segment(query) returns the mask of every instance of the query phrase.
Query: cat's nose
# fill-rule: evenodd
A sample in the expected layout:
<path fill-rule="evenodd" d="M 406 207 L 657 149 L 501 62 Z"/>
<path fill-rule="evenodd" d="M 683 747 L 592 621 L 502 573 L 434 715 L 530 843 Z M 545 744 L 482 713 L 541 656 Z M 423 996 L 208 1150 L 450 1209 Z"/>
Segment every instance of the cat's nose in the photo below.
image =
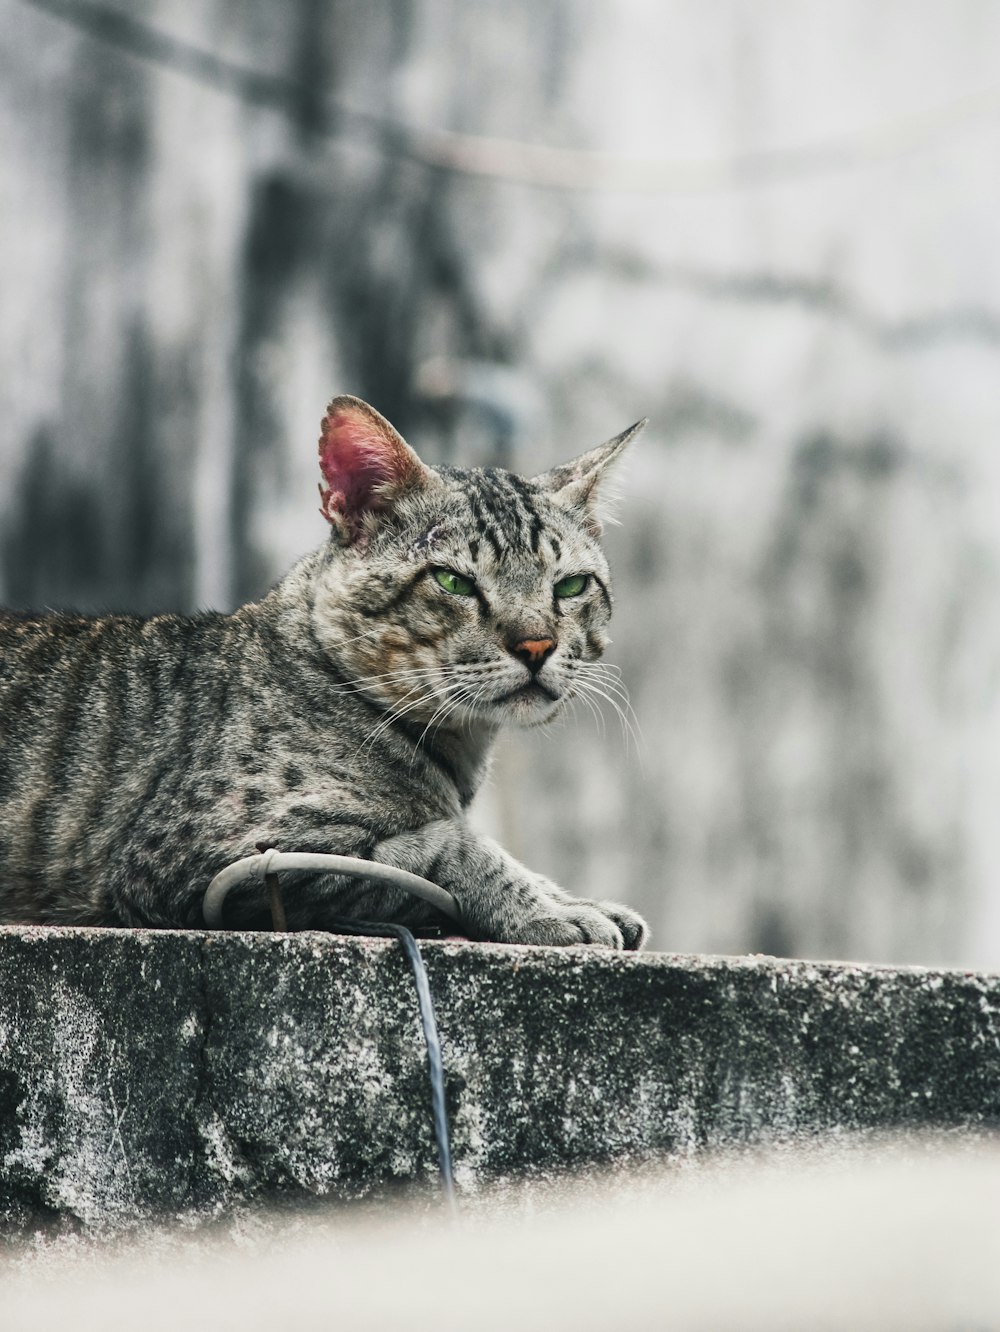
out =
<path fill-rule="evenodd" d="M 539 671 L 556 646 L 556 641 L 550 638 L 525 639 L 511 645 L 510 652 L 535 672 Z"/>

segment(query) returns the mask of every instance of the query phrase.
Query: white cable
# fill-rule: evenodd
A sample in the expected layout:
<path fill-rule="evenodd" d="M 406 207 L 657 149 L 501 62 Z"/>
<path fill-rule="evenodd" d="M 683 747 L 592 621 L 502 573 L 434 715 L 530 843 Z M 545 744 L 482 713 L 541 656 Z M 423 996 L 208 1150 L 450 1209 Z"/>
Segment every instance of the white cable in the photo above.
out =
<path fill-rule="evenodd" d="M 214 929 L 223 928 L 223 906 L 228 893 L 237 885 L 245 882 L 263 887 L 267 874 L 289 870 L 319 871 L 364 879 L 402 889 L 426 901 L 458 924 L 462 924 L 461 909 L 451 893 L 428 880 L 399 868 L 374 861 L 340 855 L 302 852 L 284 852 L 272 849 L 260 854 L 241 859 L 228 865 L 213 878 L 205 894 L 202 911 L 206 926 Z"/>

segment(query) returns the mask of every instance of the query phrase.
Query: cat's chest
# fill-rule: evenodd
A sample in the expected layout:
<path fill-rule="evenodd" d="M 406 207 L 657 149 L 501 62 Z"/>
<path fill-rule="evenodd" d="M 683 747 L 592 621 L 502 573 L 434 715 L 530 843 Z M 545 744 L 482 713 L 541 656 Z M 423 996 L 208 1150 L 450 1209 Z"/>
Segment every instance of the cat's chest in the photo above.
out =
<path fill-rule="evenodd" d="M 460 813 L 464 800 L 451 774 L 420 755 L 393 755 L 380 748 L 359 744 L 317 743 L 314 737 L 270 737 L 270 743 L 259 745 L 251 763 L 235 773 L 226 803 L 239 818 L 322 823 L 323 819 L 410 827 Z"/>
<path fill-rule="evenodd" d="M 335 697 L 324 708 L 313 698 L 272 695 L 254 710 L 252 726 L 245 711 L 233 720 L 236 726 L 218 762 L 228 768 L 227 788 L 220 812 L 233 833 L 252 825 L 326 826 L 338 821 L 358 826 L 409 828 L 460 814 L 475 792 L 482 764 L 478 753 L 473 764 L 464 762 L 464 752 L 442 754 L 423 746 L 361 700 Z"/>

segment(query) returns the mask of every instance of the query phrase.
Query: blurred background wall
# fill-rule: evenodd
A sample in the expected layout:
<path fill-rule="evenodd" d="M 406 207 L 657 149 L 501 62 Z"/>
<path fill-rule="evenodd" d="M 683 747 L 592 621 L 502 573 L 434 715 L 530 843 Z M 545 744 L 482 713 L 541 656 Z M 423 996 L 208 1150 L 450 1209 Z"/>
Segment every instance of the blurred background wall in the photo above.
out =
<path fill-rule="evenodd" d="M 619 600 L 613 656 L 630 688 L 642 739 L 628 746 L 612 713 L 603 735 L 586 712 L 551 733 L 509 736 L 478 815 L 518 853 L 580 893 L 623 896 L 651 916 L 656 948 L 1000 965 L 1000 21 L 995 0 L 715 0 L 287 0 L 0 0 L 0 599 L 14 607 L 225 608 L 258 595 L 325 532 L 316 507 L 315 441 L 322 408 L 333 393 L 355 392 L 376 404 L 430 461 L 499 462 L 532 472 L 592 445 L 645 414 L 652 419 L 623 478 L 622 526 L 609 533 Z"/>

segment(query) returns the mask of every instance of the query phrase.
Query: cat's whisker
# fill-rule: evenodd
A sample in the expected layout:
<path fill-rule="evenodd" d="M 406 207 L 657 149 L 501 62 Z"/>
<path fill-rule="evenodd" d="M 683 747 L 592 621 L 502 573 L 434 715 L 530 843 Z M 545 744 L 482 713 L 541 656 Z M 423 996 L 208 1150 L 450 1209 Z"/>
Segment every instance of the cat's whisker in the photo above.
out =
<path fill-rule="evenodd" d="M 594 683 L 607 690 L 609 694 L 618 700 L 624 709 L 635 717 L 628 692 L 623 685 L 608 681 L 598 676 L 596 681 L 591 677 L 584 677 L 590 683 Z"/>
<path fill-rule="evenodd" d="M 359 684 L 370 683 L 388 680 L 401 680 L 409 678 L 437 674 L 442 669 L 438 666 L 431 667 L 414 667 L 402 668 L 390 671 L 354 677 L 343 682 L 347 684 Z"/>
<path fill-rule="evenodd" d="M 346 646 L 366 638 L 376 637 L 383 631 L 377 626 L 363 631 L 358 634 L 345 638 L 340 638 L 336 639 L 338 647 Z"/>
<path fill-rule="evenodd" d="M 574 694 L 571 702 L 581 701 L 587 706 L 594 717 L 599 734 L 603 737 L 606 732 L 606 721 L 604 715 L 599 708 L 589 696 L 582 694 Z"/>
<path fill-rule="evenodd" d="M 368 736 L 356 752 L 355 757 L 372 747 L 377 740 L 387 729 L 404 716 L 428 700 L 425 692 L 419 692 L 417 697 L 406 703 L 408 698 L 422 688 L 419 683 L 412 686 L 398 703 L 392 707 Z"/>
<path fill-rule="evenodd" d="M 601 659 L 589 661 L 581 660 L 579 664 L 585 670 L 618 677 L 622 675 L 622 667 L 617 663 Z"/>
<path fill-rule="evenodd" d="M 610 703 L 617 713 L 620 719 L 626 741 L 626 750 L 630 736 L 635 745 L 637 754 L 641 759 L 642 747 L 639 733 L 633 725 L 629 715 L 615 697 L 598 686 L 593 680 L 582 679 L 575 682 L 581 697 L 585 698 L 589 695 L 597 696 Z"/>
<path fill-rule="evenodd" d="M 425 737 L 440 727 L 451 713 L 464 702 L 468 702 L 472 696 L 469 687 L 461 681 L 440 679 L 442 672 L 455 669 L 446 666 L 434 668 L 414 668 L 409 673 L 420 677 L 412 684 L 403 697 L 386 715 L 366 739 L 358 753 L 371 748 L 382 734 L 397 721 L 423 703 L 429 701 L 426 691 L 422 691 L 417 698 L 407 701 L 416 691 L 421 690 L 429 677 L 442 686 L 445 692 L 418 738 L 411 764 Z M 408 672 L 390 673 L 395 678 Z M 480 685 L 477 696 L 486 686 Z"/>
<path fill-rule="evenodd" d="M 471 736 L 471 728 L 481 702 L 488 698 L 490 686 L 492 682 L 492 674 L 477 685 L 472 692 L 467 694 L 463 701 L 466 705 L 468 710 L 464 723 Z"/>
<path fill-rule="evenodd" d="M 411 757 L 411 767 L 417 753 L 421 750 L 424 741 L 437 727 L 454 707 L 454 702 L 450 699 L 441 702 L 425 724 L 415 743 L 414 753 Z"/>
<path fill-rule="evenodd" d="M 623 712 L 628 713 L 638 728 L 638 721 L 631 706 L 627 693 L 622 690 L 615 690 L 602 681 L 595 681 L 586 679 L 580 683 L 604 690 L 609 701 L 613 701 Z"/>
<path fill-rule="evenodd" d="M 582 677 L 588 680 L 595 682 L 623 701 L 623 703 L 628 704 L 629 700 L 628 692 L 623 683 L 613 680 L 609 680 L 605 677 L 601 676 L 594 676 L 589 674 Z"/>
<path fill-rule="evenodd" d="M 472 670 L 488 674 L 494 669 L 494 662 L 481 662 L 479 663 L 462 663 L 456 664 L 440 663 L 430 667 L 408 667 L 382 673 L 354 677 L 340 682 L 341 687 L 346 686 L 387 683 L 404 683 L 414 678 L 438 678 Z"/>
<path fill-rule="evenodd" d="M 601 685 L 618 698 L 625 710 L 630 713 L 638 728 L 638 719 L 631 704 L 628 691 L 623 682 L 617 677 L 609 678 L 605 672 L 612 669 L 609 665 L 598 663 L 584 663 L 581 673 L 584 679 L 592 680 L 595 675 Z"/>
<path fill-rule="evenodd" d="M 480 685 L 473 696 L 469 701 L 469 710 L 465 719 L 465 726 L 471 736 L 472 721 L 475 711 L 486 694 L 489 682 L 487 681 Z"/>
<path fill-rule="evenodd" d="M 622 713 L 616 708 L 625 744 L 626 753 L 630 752 L 630 743 L 634 742 L 638 753 L 638 740 L 632 727 Z M 588 696 L 589 692 L 581 690 L 577 697 L 591 708 L 601 720 L 598 724 L 601 734 L 605 733 L 601 724 L 604 719 L 602 709 Z"/>
<path fill-rule="evenodd" d="M 624 689 L 621 668 L 611 663 L 597 662 L 584 662 L 580 661 L 577 668 L 584 674 L 590 676 L 595 676 L 604 680 L 608 683 L 617 685 Z"/>
<path fill-rule="evenodd" d="M 462 696 L 457 696 L 441 708 L 425 729 L 425 734 L 428 730 L 432 731 L 440 729 L 451 715 L 467 700 Z"/>
<path fill-rule="evenodd" d="M 612 705 L 622 718 L 631 728 L 633 720 L 638 728 L 638 721 L 626 696 L 620 691 L 612 691 L 605 681 L 599 682 L 588 676 L 583 676 L 574 681 L 575 688 L 599 696 Z"/>
<path fill-rule="evenodd" d="M 473 694 L 466 701 L 468 709 L 463 723 L 466 730 L 471 736 L 472 722 L 478 707 L 487 692 L 489 681 L 487 680 L 480 684 Z"/>
<path fill-rule="evenodd" d="M 405 668 L 383 673 L 356 677 L 341 682 L 341 686 L 349 686 L 382 683 L 404 683 L 413 678 L 440 676 L 443 668 L 436 665 L 432 667 L 412 668 Z"/>
<path fill-rule="evenodd" d="M 588 708 L 595 720 L 598 732 L 603 737 L 606 733 L 606 719 L 600 707 L 584 692 L 573 694 L 572 703 L 581 702 Z"/>
<path fill-rule="evenodd" d="M 432 730 L 439 729 L 446 719 L 465 700 L 463 687 L 459 686 L 454 697 L 446 697 L 432 715 L 417 741 L 413 756 L 411 756 L 411 765 L 425 738 Z"/>
<path fill-rule="evenodd" d="M 468 707 L 469 711 L 465 719 L 465 723 L 470 723 L 475 714 L 478 704 L 487 692 L 489 680 L 474 684 L 463 683 L 456 692 L 456 705 Z"/>
<path fill-rule="evenodd" d="M 582 662 L 581 664 L 588 670 L 618 676 L 622 676 L 622 669 L 617 663 L 605 661 Z"/>

